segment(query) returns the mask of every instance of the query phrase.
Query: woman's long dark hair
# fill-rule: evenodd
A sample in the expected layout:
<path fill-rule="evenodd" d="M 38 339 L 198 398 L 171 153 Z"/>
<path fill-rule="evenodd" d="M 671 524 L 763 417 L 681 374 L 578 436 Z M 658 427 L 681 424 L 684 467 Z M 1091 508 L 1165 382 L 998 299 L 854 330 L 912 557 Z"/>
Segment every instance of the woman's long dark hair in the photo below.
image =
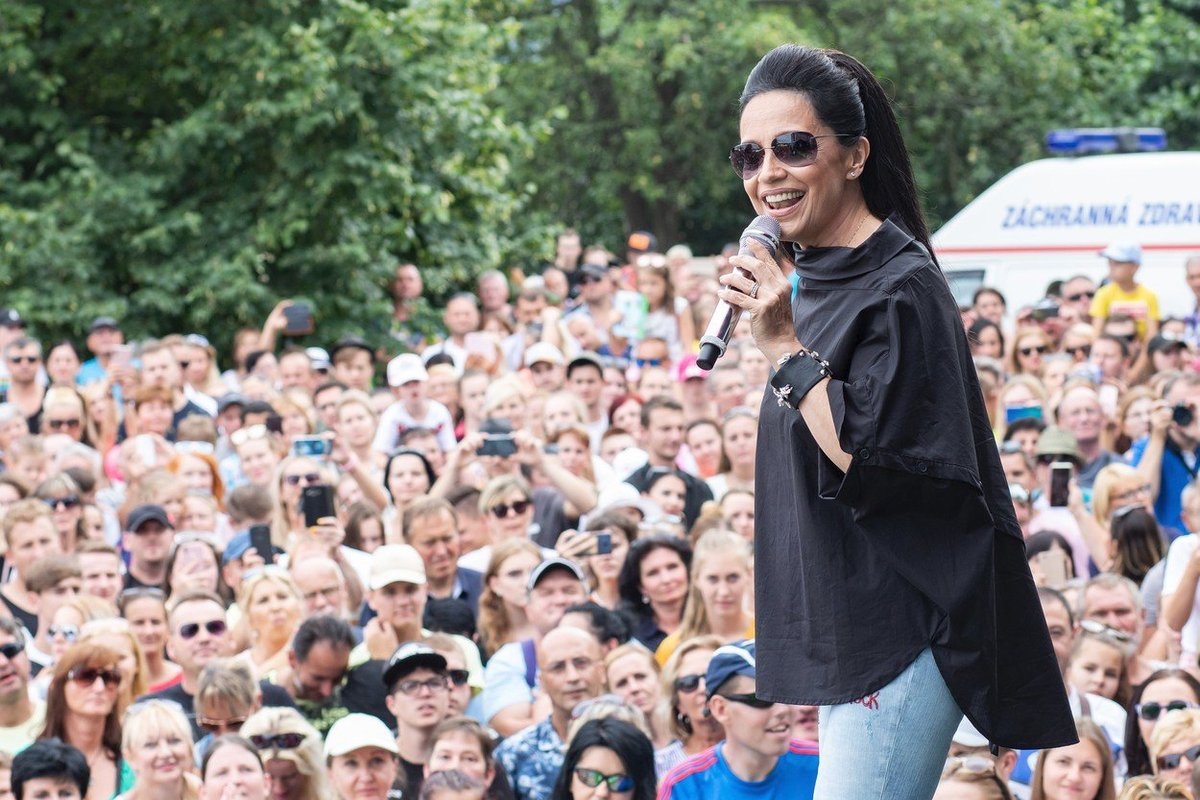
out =
<path fill-rule="evenodd" d="M 1124 741 L 1124 749 L 1128 766 L 1127 775 L 1153 774 L 1153 767 L 1146 742 L 1142 738 L 1135 708 L 1141 701 L 1144 691 L 1151 683 L 1168 678 L 1176 678 L 1188 684 L 1193 693 L 1195 701 L 1200 701 L 1200 681 L 1184 670 L 1177 668 L 1166 668 L 1154 672 L 1143 682 L 1134 687 L 1128 707 Z M 1185 700 L 1188 698 L 1171 698 Z"/>
<path fill-rule="evenodd" d="M 656 549 L 670 549 L 677 553 L 682 561 L 685 569 L 690 575 L 691 549 L 685 541 L 672 536 L 657 534 L 639 539 L 631 545 L 618 577 L 618 591 L 627 611 L 637 616 L 642 616 L 652 613 L 648 603 L 644 602 L 641 584 L 641 565 L 645 558 Z"/>
<path fill-rule="evenodd" d="M 864 136 L 870 143 L 870 154 L 860 179 L 863 196 L 870 212 L 881 220 L 895 215 L 903 226 L 932 254 L 929 230 L 921 209 L 910 159 L 892 106 L 881 84 L 865 65 L 845 53 L 786 43 L 774 49 L 762 58 L 750 73 L 739 101 L 741 110 L 757 95 L 778 90 L 794 91 L 806 95 L 820 121 L 852 145 L 854 137 Z"/>
<path fill-rule="evenodd" d="M 606 717 L 588 721 L 579 728 L 569 745 L 552 794 L 552 800 L 572 800 L 571 786 L 574 771 L 584 751 L 591 747 L 604 747 L 614 752 L 622 762 L 625 772 L 635 782 L 630 800 L 654 800 L 656 792 L 656 783 L 653 746 L 645 734 L 632 725 L 616 718 Z"/>
<path fill-rule="evenodd" d="M 1119 509 L 1113 513 L 1110 525 L 1113 540 L 1116 545 L 1116 551 L 1110 571 L 1124 576 L 1140 585 L 1148 571 L 1165 558 L 1167 550 L 1167 544 L 1155 517 L 1142 507 L 1136 507 L 1131 510 Z"/>

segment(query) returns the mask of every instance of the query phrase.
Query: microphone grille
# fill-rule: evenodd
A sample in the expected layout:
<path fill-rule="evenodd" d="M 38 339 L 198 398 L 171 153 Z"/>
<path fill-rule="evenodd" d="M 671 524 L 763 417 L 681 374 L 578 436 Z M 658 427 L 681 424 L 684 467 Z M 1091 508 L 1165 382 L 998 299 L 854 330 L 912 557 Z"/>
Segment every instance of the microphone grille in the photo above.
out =
<path fill-rule="evenodd" d="M 769 215 L 759 215 L 749 224 L 748 229 L 756 229 L 777 238 L 781 236 L 781 227 L 778 221 Z"/>

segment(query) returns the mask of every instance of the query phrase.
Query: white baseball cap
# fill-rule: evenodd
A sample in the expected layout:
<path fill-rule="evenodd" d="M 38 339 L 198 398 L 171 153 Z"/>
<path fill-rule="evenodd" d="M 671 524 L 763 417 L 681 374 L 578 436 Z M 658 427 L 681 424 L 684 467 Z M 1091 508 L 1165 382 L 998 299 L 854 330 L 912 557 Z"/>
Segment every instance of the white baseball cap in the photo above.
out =
<path fill-rule="evenodd" d="M 376 747 L 399 756 L 396 741 L 383 721 L 372 715 L 361 713 L 351 713 L 335 722 L 329 730 L 324 743 L 324 752 L 326 759 L 346 754 L 365 747 Z"/>
<path fill-rule="evenodd" d="M 538 342 L 529 347 L 524 353 L 524 366 L 531 367 L 538 362 L 546 362 L 560 366 L 565 365 L 565 359 L 561 351 L 553 345 L 547 342 Z"/>
<path fill-rule="evenodd" d="M 419 585 L 426 585 L 426 575 L 424 563 L 416 549 L 406 544 L 392 544 L 378 547 L 371 555 L 368 584 L 371 590 L 378 590 L 390 584 L 401 582 Z"/>
<path fill-rule="evenodd" d="M 390 361 L 386 371 L 388 384 L 393 387 L 398 387 L 413 381 L 423 382 L 428 380 L 428 374 L 420 357 L 416 354 L 406 353 L 397 356 Z"/>
<path fill-rule="evenodd" d="M 1142 260 L 1142 248 L 1138 243 L 1131 241 L 1117 241 L 1109 244 L 1099 255 L 1115 262 L 1140 264 Z"/>

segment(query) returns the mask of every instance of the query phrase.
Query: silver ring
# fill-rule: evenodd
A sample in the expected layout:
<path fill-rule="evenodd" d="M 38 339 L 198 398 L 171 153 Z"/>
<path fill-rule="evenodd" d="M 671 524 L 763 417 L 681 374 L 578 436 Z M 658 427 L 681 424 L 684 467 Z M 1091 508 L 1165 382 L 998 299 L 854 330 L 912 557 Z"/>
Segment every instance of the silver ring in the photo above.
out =
<path fill-rule="evenodd" d="M 755 282 L 752 286 L 748 294 L 752 298 L 756 298 L 758 293 L 759 287 L 759 283 Z"/>

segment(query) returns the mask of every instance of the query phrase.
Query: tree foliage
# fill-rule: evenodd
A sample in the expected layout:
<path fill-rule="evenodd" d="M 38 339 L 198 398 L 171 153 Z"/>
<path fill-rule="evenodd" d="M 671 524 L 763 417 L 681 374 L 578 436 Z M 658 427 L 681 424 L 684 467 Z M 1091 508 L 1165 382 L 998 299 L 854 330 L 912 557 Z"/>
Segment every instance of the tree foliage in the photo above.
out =
<path fill-rule="evenodd" d="M 501 261 L 517 241 L 511 226 L 525 199 L 511 184 L 512 162 L 525 157 L 534 140 L 530 126 L 510 125 L 491 99 L 500 77 L 496 55 L 506 29 L 481 23 L 464 0 L 417 0 L 411 3 L 349 0 L 272 0 L 193 3 L 75 2 L 70 4 L 4 0 L 0 34 L 5 96 L 16 100 L 0 107 L 0 235 L 6 303 L 18 305 L 45 332 L 76 334 L 96 312 L 117 314 L 134 334 L 197 329 L 229 335 L 234 325 L 259 323 L 278 297 L 304 297 L 314 304 L 324 339 L 387 316 L 386 283 L 399 259 L 431 267 L 426 285 L 436 294 Z"/>
<path fill-rule="evenodd" d="M 315 304 L 324 341 L 350 330 L 382 334 L 388 277 L 398 260 L 419 263 L 434 302 L 486 267 L 530 267 L 551 254 L 551 226 L 568 224 L 619 252 L 623 233 L 640 227 L 655 231 L 663 247 L 683 241 L 711 253 L 740 230 L 750 210 L 725 156 L 737 137 L 736 101 L 751 66 L 772 46 L 788 41 L 843 48 L 873 68 L 893 92 L 931 219 L 936 226 L 1012 167 L 1041 155 L 1045 131 L 1067 125 L 1162 125 L 1176 148 L 1200 145 L 1200 0 L 595 0 L 215 0 L 203 3 L 0 0 L 0 299 L 33 318 L 41 334 L 76 334 L 99 312 L 123 317 L 132 334 L 200 329 L 227 340 L 236 325 L 257 324 L 276 298 L 295 295 Z"/>

